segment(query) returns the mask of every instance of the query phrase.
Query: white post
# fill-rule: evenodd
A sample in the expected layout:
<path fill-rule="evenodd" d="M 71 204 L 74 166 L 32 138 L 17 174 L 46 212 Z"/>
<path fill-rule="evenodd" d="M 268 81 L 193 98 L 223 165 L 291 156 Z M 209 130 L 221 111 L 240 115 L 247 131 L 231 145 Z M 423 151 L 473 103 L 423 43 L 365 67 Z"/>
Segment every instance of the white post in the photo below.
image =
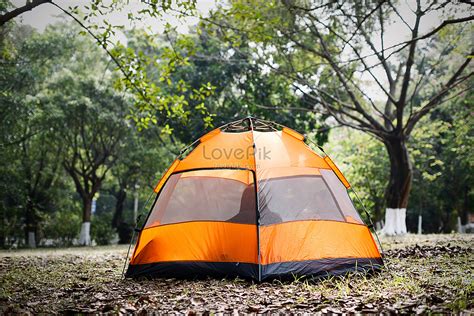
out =
<path fill-rule="evenodd" d="M 458 215 L 457 220 L 458 233 L 463 233 L 463 229 L 461 221 L 461 219 Z"/>
<path fill-rule="evenodd" d="M 138 193 L 139 185 L 135 184 L 134 201 L 134 210 L 133 217 L 135 225 L 137 223 L 138 209 Z"/>
<path fill-rule="evenodd" d="M 28 234 L 28 244 L 29 248 L 36 248 L 36 243 L 35 232 L 31 231 L 29 231 Z"/>
<path fill-rule="evenodd" d="M 422 233 L 422 215 L 419 215 L 418 218 L 418 234 L 421 235 Z"/>

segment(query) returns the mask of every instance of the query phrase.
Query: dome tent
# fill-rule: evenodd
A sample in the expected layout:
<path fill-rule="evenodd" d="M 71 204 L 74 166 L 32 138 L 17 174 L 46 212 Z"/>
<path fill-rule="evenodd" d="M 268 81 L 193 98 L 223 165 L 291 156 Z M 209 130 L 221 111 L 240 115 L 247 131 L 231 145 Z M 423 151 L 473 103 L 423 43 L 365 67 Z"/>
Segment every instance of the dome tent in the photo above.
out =
<path fill-rule="evenodd" d="M 171 165 L 155 188 L 156 197 L 139 235 L 126 273 L 127 277 L 150 276 L 176 277 L 215 276 L 238 276 L 260 281 L 273 278 L 297 275 L 312 276 L 331 274 L 335 275 L 353 271 L 379 270 L 383 264 L 381 256 L 370 231 L 355 209 L 347 191 L 350 185 L 328 156 L 315 154 L 305 143 L 303 135 L 275 123 L 250 117 L 224 125 L 204 135 L 183 152 Z"/>

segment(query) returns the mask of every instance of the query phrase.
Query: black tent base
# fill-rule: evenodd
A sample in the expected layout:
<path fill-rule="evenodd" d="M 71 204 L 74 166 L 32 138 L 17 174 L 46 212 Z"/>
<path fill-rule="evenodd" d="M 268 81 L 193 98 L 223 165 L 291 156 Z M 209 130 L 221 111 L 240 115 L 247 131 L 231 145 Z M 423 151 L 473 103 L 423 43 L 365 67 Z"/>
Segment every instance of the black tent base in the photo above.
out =
<path fill-rule="evenodd" d="M 274 279 L 287 280 L 291 280 L 304 278 L 317 279 L 328 276 L 333 276 L 342 275 L 353 272 L 369 274 L 379 271 L 383 268 L 383 262 L 381 258 L 337 258 L 333 259 L 325 259 L 305 261 L 285 262 L 269 264 L 260 266 L 260 272 L 261 278 L 259 278 L 259 265 L 248 263 L 224 262 L 183 261 L 171 262 L 163 262 L 129 266 L 125 277 L 137 278 L 141 277 L 150 278 L 160 277 L 165 278 L 194 279 L 200 279 L 208 277 L 223 278 L 232 278 L 239 277 L 244 279 L 260 281 L 269 281 Z"/>

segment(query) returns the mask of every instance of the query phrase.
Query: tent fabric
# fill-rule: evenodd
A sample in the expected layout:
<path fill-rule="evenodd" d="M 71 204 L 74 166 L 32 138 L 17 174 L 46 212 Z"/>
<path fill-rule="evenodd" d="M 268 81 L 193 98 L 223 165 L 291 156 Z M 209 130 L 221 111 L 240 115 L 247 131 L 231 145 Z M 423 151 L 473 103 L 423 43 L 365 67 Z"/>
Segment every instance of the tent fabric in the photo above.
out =
<path fill-rule="evenodd" d="M 364 259 L 364 258 L 339 258 L 335 259 L 324 259 L 308 261 L 283 262 L 265 265 L 262 265 L 260 269 L 258 264 L 254 264 L 235 262 L 206 262 L 192 261 L 162 262 L 138 265 L 130 265 L 128 273 L 134 277 L 165 277 L 188 278 L 196 278 L 208 276 L 221 277 L 240 277 L 257 280 L 260 274 L 265 276 L 265 280 L 278 278 L 291 280 L 298 275 L 309 275 L 313 277 L 321 277 L 331 275 L 342 275 L 346 273 L 354 271 L 368 273 L 379 270 L 381 265 L 383 264 L 381 259 L 373 258 Z"/>
<path fill-rule="evenodd" d="M 185 157 L 179 156 L 166 172 L 155 188 L 156 197 L 149 214 L 139 235 L 126 275 L 130 277 L 144 276 L 195 277 L 206 275 L 225 276 L 239 276 L 260 281 L 277 277 L 283 278 L 292 275 L 317 275 L 338 274 L 356 270 L 378 270 L 384 264 L 370 231 L 357 212 L 347 192 L 348 183 L 333 161 L 320 156 L 304 143 L 304 136 L 286 127 L 279 130 L 267 122 L 252 118 L 247 118 L 236 123 L 216 129 L 201 137 Z"/>

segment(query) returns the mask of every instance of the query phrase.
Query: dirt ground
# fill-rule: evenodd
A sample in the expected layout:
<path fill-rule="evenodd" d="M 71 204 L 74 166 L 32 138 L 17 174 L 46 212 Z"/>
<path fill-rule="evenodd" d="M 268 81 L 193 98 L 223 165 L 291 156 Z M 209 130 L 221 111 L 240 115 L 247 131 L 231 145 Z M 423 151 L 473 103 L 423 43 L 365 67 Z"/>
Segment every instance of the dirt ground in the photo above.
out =
<path fill-rule="evenodd" d="M 122 279 L 121 274 L 127 247 L 121 246 L 82 248 L 0 251 L 0 313 L 120 313 L 134 313 L 143 314 L 151 312 L 195 314 L 208 313 L 230 313 L 319 312 L 323 313 L 362 312 L 434 313 L 455 312 L 474 313 L 474 235 L 409 235 L 402 237 L 381 239 L 386 252 L 387 269 L 373 276 L 350 274 L 343 277 L 333 277 L 314 282 L 306 280 L 295 280 L 291 282 L 276 281 L 258 284 L 238 279 L 223 280 L 211 279 L 194 281 L 169 279 L 138 280 Z"/>

